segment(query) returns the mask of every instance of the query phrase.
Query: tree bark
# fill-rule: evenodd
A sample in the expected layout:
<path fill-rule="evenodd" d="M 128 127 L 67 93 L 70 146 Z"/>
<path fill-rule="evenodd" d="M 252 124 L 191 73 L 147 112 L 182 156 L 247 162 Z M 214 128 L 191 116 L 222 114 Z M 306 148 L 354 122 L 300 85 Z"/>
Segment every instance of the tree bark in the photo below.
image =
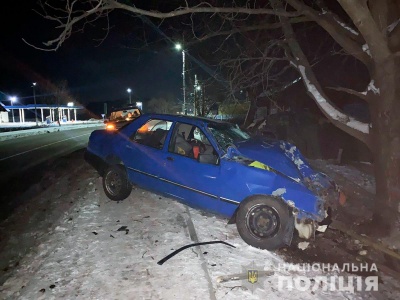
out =
<path fill-rule="evenodd" d="M 392 56 L 387 59 L 385 63 L 376 66 L 375 76 L 380 87 L 381 95 L 370 106 L 370 110 L 372 122 L 372 143 L 371 148 L 374 159 L 374 169 L 376 185 L 376 195 L 373 221 L 375 225 L 382 225 L 380 229 L 391 230 L 400 211 L 400 121 L 399 117 L 400 113 L 400 109 L 397 103 L 400 98 L 400 90 L 398 83 L 400 79 L 400 60 Z"/>

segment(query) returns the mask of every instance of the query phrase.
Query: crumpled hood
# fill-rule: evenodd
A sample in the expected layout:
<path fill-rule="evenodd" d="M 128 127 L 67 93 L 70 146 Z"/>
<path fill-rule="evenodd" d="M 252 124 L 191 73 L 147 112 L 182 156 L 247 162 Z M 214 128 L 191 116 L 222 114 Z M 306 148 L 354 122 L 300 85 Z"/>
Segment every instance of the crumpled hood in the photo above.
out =
<path fill-rule="evenodd" d="M 259 139 L 254 139 L 252 138 L 245 141 L 238 142 L 234 144 L 239 152 L 245 157 L 258 161 L 294 179 L 298 179 L 303 180 L 303 177 L 309 177 L 314 172 L 296 147 L 289 143 L 282 141 Z"/>

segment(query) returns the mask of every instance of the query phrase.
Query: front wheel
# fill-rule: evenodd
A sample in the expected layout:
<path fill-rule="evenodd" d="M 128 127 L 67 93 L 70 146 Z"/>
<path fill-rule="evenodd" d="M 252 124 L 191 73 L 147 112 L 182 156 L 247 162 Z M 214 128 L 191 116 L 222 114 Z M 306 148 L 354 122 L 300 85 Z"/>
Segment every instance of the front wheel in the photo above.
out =
<path fill-rule="evenodd" d="M 285 240 L 286 229 L 290 221 L 293 222 L 293 218 L 290 213 L 287 205 L 282 200 L 269 196 L 254 196 L 243 201 L 240 206 L 236 216 L 236 223 L 238 231 L 243 240 L 250 245 L 257 248 L 269 250 L 276 250 L 286 245 Z"/>
<path fill-rule="evenodd" d="M 109 199 L 116 201 L 121 201 L 127 198 L 130 194 L 132 190 L 132 187 L 127 177 L 126 171 L 123 166 L 119 165 L 112 165 L 107 168 L 104 173 L 103 178 L 103 188 L 105 193 Z"/>

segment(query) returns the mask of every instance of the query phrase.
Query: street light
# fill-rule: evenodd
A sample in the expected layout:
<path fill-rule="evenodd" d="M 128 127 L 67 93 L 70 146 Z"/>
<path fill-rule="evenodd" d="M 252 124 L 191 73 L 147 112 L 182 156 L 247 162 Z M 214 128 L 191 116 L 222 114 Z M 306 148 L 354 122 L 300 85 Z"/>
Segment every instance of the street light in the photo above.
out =
<path fill-rule="evenodd" d="M 183 98 L 183 111 L 185 115 L 187 114 L 186 109 L 186 91 L 185 74 L 185 51 L 182 46 L 182 45 L 178 43 L 178 44 L 175 45 L 175 48 L 179 51 L 183 50 L 182 51 L 182 74 Z"/>
<path fill-rule="evenodd" d="M 35 117 L 36 127 L 38 127 L 37 112 L 36 97 L 35 92 L 35 88 L 37 83 L 35 82 L 33 82 L 32 88 L 33 88 L 34 104 L 35 107 L 34 112 Z"/>
<path fill-rule="evenodd" d="M 17 100 L 17 97 L 13 96 L 8 99 L 11 101 L 11 106 L 13 106 L 13 102 Z M 15 123 L 14 115 L 14 111 L 12 108 L 12 113 L 13 123 Z"/>
<path fill-rule="evenodd" d="M 129 88 L 128 87 L 127 91 L 129 95 L 129 104 L 131 104 L 131 91 L 133 91 Z"/>

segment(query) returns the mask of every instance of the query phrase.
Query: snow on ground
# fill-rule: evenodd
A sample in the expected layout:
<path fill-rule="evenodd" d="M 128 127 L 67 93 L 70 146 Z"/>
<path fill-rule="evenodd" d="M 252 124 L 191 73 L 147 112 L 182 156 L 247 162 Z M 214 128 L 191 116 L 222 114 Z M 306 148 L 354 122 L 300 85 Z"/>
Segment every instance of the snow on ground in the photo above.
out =
<path fill-rule="evenodd" d="M 325 165 L 331 170 L 340 174 L 344 177 L 356 184 L 367 191 L 372 194 L 375 194 L 375 180 L 374 176 L 363 172 L 354 167 L 346 165 L 329 164 Z"/>
<path fill-rule="evenodd" d="M 107 199 L 102 189 L 101 180 L 95 171 L 83 165 L 77 174 L 72 174 L 72 181 L 64 178 L 18 209 L 14 215 L 0 224 L 2 243 L 0 258 L 11 262 L 3 271 L 0 299 L 219 299 L 372 299 L 377 295 L 309 289 L 305 291 L 278 289 L 278 276 L 295 275 L 290 271 L 279 270 L 279 266 L 285 263 L 282 257 L 275 253 L 250 247 L 240 238 L 234 225 L 227 225 L 226 219 L 190 208 L 173 200 L 136 188 L 132 192 L 129 198 L 122 202 L 114 202 Z M 216 280 L 221 276 L 243 273 L 251 263 L 264 270 L 275 270 L 273 275 L 259 278 L 260 283 L 251 290 L 243 280 L 220 282 Z M 353 168 L 329 164 L 330 169 L 338 172 L 361 187 L 373 191 L 373 179 Z M 227 242 L 236 248 L 222 244 L 204 245 L 184 250 L 161 265 L 156 263 L 178 248 L 189 244 L 217 240 Z M 295 273 L 310 279 L 323 275 L 330 276 L 334 274 L 319 271 Z"/>
<path fill-rule="evenodd" d="M 49 198 L 54 209 L 73 202 L 50 227 L 35 230 L 35 224 L 27 224 L 28 231 L 19 238 L 36 236 L 36 244 L 25 254 L 20 253 L 21 259 L 11 267 L 7 279 L 0 289 L 0 299 L 203 299 L 361 299 L 371 295 L 363 295 L 319 290 L 295 291 L 278 290 L 277 276 L 291 274 L 278 271 L 272 276 L 259 278 L 260 284 L 253 291 L 243 286 L 243 281 L 217 282 L 217 276 L 243 273 L 243 267 L 253 263 L 265 270 L 271 270 L 284 263 L 283 259 L 275 253 L 250 247 L 239 236 L 234 225 L 228 225 L 225 219 L 190 208 L 173 200 L 136 188 L 132 192 L 129 198 L 122 202 L 114 202 L 107 199 L 102 189 L 101 180 L 94 171 L 85 169 L 82 173 L 90 175 L 78 180 L 79 187 L 60 181 L 46 191 L 41 197 Z M 232 244 L 236 249 L 222 244 L 207 245 L 186 249 L 161 265 L 156 262 L 178 248 L 198 241 L 202 242 L 220 240 Z M 312 271 L 299 274 L 310 278 L 314 278 L 325 273 Z M 9 225 L 18 223 L 18 213 L 8 220 Z M 14 248 L 18 248 L 18 237 L 13 237 Z M 28 208 L 21 208 L 19 212 L 26 212 Z M 31 207 L 33 214 L 35 206 Z"/>
<path fill-rule="evenodd" d="M 15 123 L 0 123 L 0 129 L 13 129 L 13 131 L 0 132 L 0 142 L 6 140 L 15 138 L 35 135 L 39 134 L 43 134 L 51 132 L 61 131 L 74 129 L 81 128 L 101 126 L 103 125 L 103 120 L 91 120 L 89 121 L 78 121 L 70 122 L 72 121 L 65 122 L 61 122 L 61 127 L 56 123 L 52 123 L 52 124 L 37 128 L 31 128 L 35 126 L 35 122 Z M 20 130 L 14 130 L 18 128 Z"/>

